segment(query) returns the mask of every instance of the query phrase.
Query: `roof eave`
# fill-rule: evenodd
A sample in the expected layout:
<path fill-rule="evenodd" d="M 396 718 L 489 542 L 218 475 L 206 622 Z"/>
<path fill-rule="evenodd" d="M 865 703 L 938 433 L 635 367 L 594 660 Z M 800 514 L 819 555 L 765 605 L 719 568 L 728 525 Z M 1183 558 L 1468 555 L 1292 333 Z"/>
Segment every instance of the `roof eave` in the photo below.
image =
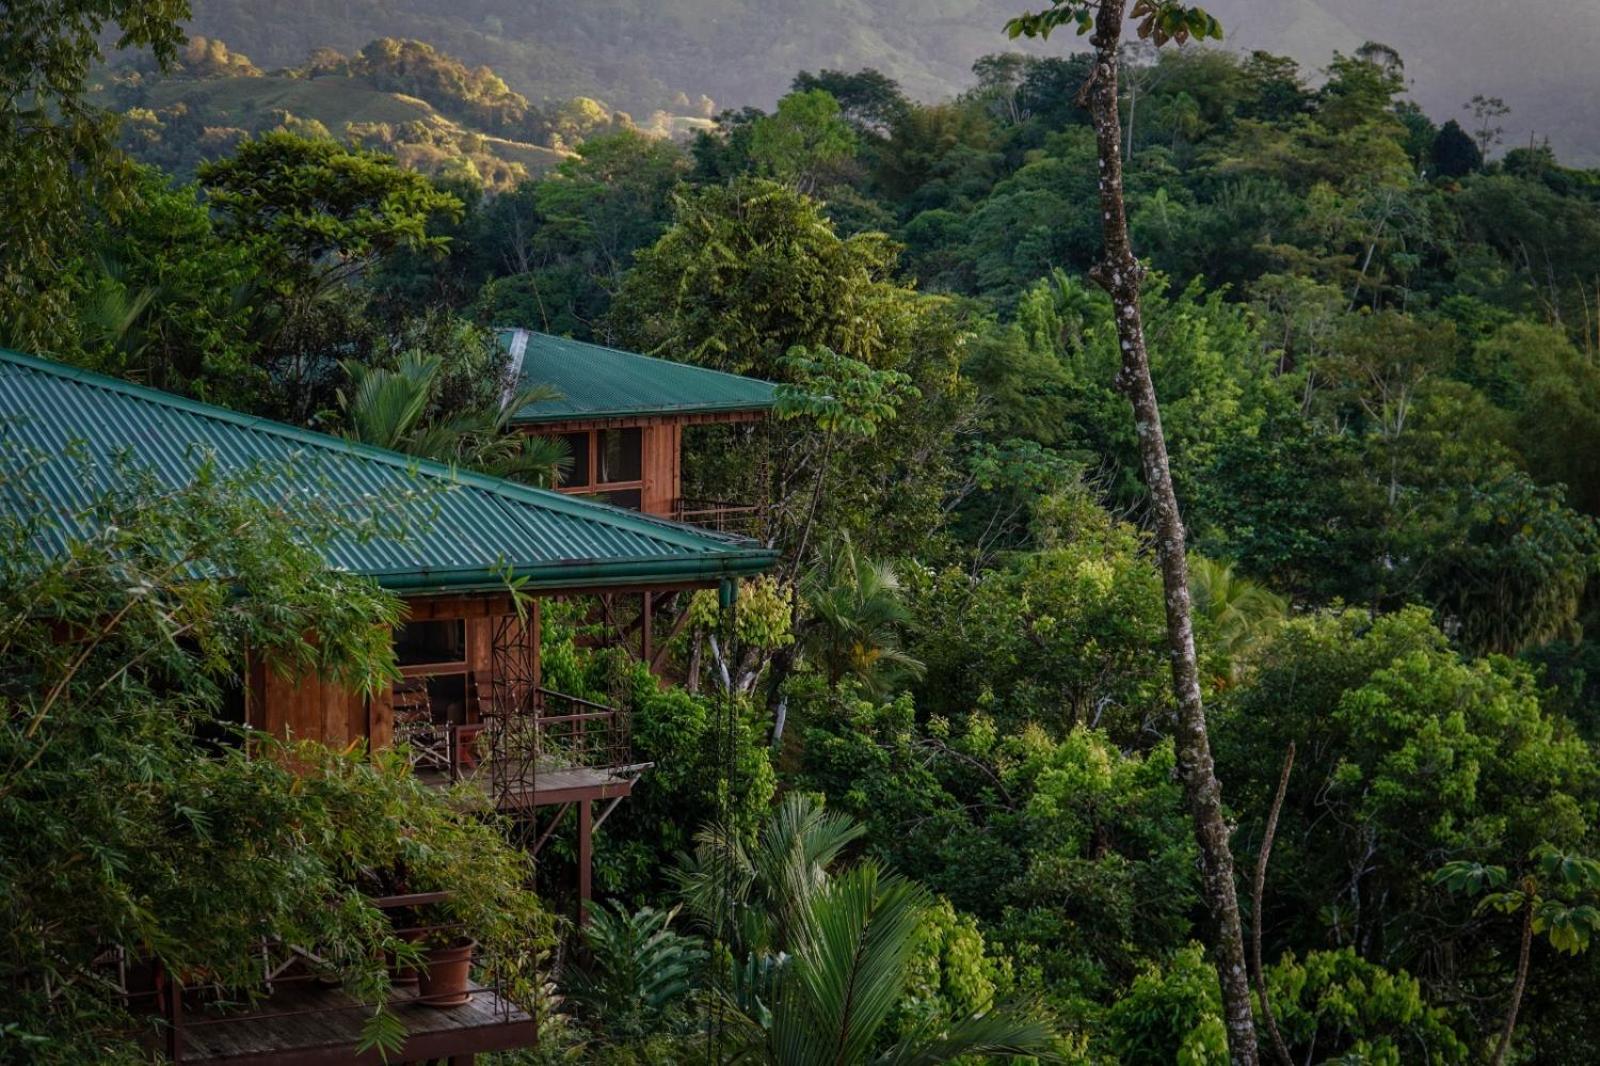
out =
<path fill-rule="evenodd" d="M 746 412 L 754 414 L 772 411 L 776 405 L 776 399 L 765 401 L 749 401 L 732 403 L 700 404 L 671 407 L 646 407 L 570 410 L 528 415 L 519 412 L 510 419 L 510 425 L 530 425 L 610 419 L 684 416 Z"/>
<path fill-rule="evenodd" d="M 635 560 L 544 563 L 506 568 L 481 566 L 434 570 L 413 570 L 368 574 L 387 590 L 403 593 L 452 593 L 505 590 L 512 585 L 528 591 L 583 590 L 625 585 L 682 584 L 754 576 L 771 568 L 778 560 L 777 552 L 766 549 L 751 549 L 669 560 Z"/>

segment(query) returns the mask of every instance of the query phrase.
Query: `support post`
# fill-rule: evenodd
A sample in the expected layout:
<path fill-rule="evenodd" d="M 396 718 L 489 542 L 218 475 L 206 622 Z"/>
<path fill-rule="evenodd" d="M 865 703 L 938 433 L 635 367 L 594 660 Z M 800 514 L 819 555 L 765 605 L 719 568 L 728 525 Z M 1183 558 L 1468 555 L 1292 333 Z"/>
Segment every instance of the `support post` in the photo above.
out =
<path fill-rule="evenodd" d="M 642 594 L 641 638 L 641 659 L 645 664 L 653 669 L 654 664 L 653 645 L 653 593 L 645 590 Z"/>
<path fill-rule="evenodd" d="M 581 927 L 587 923 L 589 907 L 592 893 L 592 802 L 586 798 L 579 802 L 578 838 L 578 922 Z"/>
<path fill-rule="evenodd" d="M 167 1030 L 165 1034 L 165 1044 L 168 1057 L 173 1064 L 181 1063 L 183 1056 L 183 1039 L 182 1032 L 183 1018 L 182 987 L 180 982 L 162 966 L 157 969 L 157 988 L 165 992 L 167 1015 Z"/>

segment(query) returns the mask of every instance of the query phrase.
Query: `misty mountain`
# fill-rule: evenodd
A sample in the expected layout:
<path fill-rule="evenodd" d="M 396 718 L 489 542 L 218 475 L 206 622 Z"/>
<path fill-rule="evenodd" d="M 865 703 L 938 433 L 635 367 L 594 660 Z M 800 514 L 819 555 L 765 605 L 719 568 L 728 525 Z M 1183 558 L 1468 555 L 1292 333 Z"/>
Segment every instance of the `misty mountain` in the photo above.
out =
<path fill-rule="evenodd" d="M 598 0 L 583 5 L 534 0 L 197 0 L 191 32 L 221 38 L 265 67 L 299 63 L 317 46 L 353 51 L 377 36 L 417 37 L 473 64 L 488 64 L 516 90 L 536 101 L 588 95 L 638 115 L 658 109 L 680 110 L 708 95 L 718 107 L 769 106 L 800 69 L 874 67 L 899 80 L 911 95 L 932 100 L 968 85 L 971 62 L 981 55 L 1015 46 L 1001 32 L 1005 19 L 1025 7 L 1025 0 Z M 1459 116 L 1464 102 L 1477 93 L 1503 97 L 1514 111 L 1505 124 L 1508 145 L 1548 136 L 1564 156 L 1576 162 L 1600 160 L 1600 124 L 1589 119 L 1593 100 L 1600 95 L 1600 5 L 1581 0 L 1529 0 L 1514 6 L 1495 0 L 1212 0 L 1211 9 L 1227 26 L 1230 47 L 1278 51 L 1296 57 L 1313 76 L 1335 50 L 1349 51 L 1370 39 L 1399 49 L 1416 97 L 1437 120 Z M 1075 44 L 1069 34 L 1034 50 L 1070 50 Z"/>
<path fill-rule="evenodd" d="M 1261 48 L 1291 55 L 1313 70 L 1325 63 L 1332 50 L 1348 51 L 1372 39 L 1399 49 L 1414 96 L 1437 121 L 1462 117 L 1463 104 L 1475 94 L 1502 97 L 1513 112 L 1503 123 L 1507 147 L 1548 137 L 1565 160 L 1591 164 L 1600 161 L 1600 122 L 1595 119 L 1595 100 L 1600 97 L 1600 65 L 1593 60 L 1600 48 L 1600 6 L 1586 0 L 1527 0 L 1519 4 L 1482 0 L 1211 0 L 1211 9 L 1228 27 L 1230 46 L 1247 50 Z"/>

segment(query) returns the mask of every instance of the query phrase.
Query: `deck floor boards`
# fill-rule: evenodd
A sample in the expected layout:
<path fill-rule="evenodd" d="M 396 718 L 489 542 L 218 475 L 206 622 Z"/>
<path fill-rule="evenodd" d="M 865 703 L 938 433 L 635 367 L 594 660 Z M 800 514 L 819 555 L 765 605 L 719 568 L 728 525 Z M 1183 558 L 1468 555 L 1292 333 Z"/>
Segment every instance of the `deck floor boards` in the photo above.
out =
<path fill-rule="evenodd" d="M 372 1009 L 340 990 L 311 983 L 287 983 L 255 1008 L 230 1011 L 214 1008 L 190 1011 L 183 1020 L 181 1062 L 201 1066 L 253 1066 L 260 1063 L 379 1062 L 382 1057 L 375 1051 L 358 1056 L 355 1052 Z M 388 1057 L 392 1063 L 416 1058 L 466 1054 L 532 1045 L 536 1026 L 531 1016 L 483 986 L 473 985 L 469 1003 L 456 1008 L 439 1008 L 416 1002 L 416 989 L 397 986 L 390 993 L 389 1008 L 405 1029 L 405 1049 Z"/>
<path fill-rule="evenodd" d="M 636 773 L 625 767 L 608 768 L 566 767 L 553 769 L 541 769 L 526 780 L 512 782 L 501 808 L 521 808 L 569 802 L 577 798 L 603 799 L 630 794 Z M 482 763 L 471 775 L 460 779 L 476 786 L 493 800 L 495 790 L 494 777 L 489 763 Z M 454 784 L 446 771 L 434 769 L 419 769 L 416 776 L 430 787 L 445 788 Z"/>

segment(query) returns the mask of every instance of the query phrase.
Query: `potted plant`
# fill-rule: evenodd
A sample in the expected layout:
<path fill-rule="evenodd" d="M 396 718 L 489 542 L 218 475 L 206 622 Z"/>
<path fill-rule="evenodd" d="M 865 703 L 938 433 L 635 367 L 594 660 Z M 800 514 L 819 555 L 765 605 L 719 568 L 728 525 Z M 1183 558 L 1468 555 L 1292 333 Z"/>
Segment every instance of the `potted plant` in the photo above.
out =
<path fill-rule="evenodd" d="M 470 974 L 478 943 L 470 937 L 446 930 L 429 934 L 424 952 L 424 965 L 418 972 L 418 1002 L 431 1006 L 445 1008 L 459 1007 L 469 1002 L 471 997 Z"/>
<path fill-rule="evenodd" d="M 506 848 L 497 825 L 461 816 L 455 807 L 435 799 L 434 816 L 400 837 L 394 863 L 401 900 L 408 912 L 395 930 L 414 929 L 422 938 L 403 945 L 401 959 L 415 964 L 419 983 L 415 1002 L 442 1008 L 460 1007 L 471 1000 L 473 972 L 506 993 L 508 979 L 521 977 L 531 953 L 552 940 L 551 920 L 527 885 L 532 869 L 527 853 Z"/>
<path fill-rule="evenodd" d="M 413 891 L 434 898 L 408 909 L 406 928 L 400 930 L 401 937 L 420 948 L 420 960 L 415 967 L 399 966 L 394 978 L 397 983 L 414 980 L 418 985 L 417 1002 L 434 1007 L 450 1008 L 465 1005 L 471 999 L 471 971 L 479 944 L 468 932 L 464 905 L 470 903 L 471 881 L 464 876 L 457 879 L 462 888 L 445 887 L 447 882 L 441 880 L 436 888 L 430 879 L 413 875 L 411 887 Z"/>

